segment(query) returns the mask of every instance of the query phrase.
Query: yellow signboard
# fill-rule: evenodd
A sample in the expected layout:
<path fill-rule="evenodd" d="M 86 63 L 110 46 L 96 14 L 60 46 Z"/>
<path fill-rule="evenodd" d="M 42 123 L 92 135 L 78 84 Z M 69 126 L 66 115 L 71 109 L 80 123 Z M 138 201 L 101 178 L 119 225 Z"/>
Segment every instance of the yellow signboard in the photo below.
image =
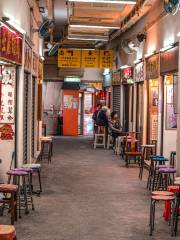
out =
<path fill-rule="evenodd" d="M 58 67 L 61 68 L 80 68 L 81 66 L 81 50 L 75 49 L 62 49 L 62 48 L 58 50 Z"/>
<path fill-rule="evenodd" d="M 86 68 L 98 68 L 99 66 L 99 51 L 97 50 L 82 50 L 82 58 L 81 67 Z"/>
<path fill-rule="evenodd" d="M 103 68 L 111 68 L 109 69 L 113 68 L 113 51 L 111 50 L 100 50 L 100 66 L 98 67 Z"/>

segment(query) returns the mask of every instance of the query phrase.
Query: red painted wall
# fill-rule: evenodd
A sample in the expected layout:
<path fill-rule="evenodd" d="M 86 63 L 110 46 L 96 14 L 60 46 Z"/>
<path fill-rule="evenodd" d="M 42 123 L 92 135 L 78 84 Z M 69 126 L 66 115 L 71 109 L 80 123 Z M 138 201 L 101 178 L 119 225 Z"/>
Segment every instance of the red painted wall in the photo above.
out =
<path fill-rule="evenodd" d="M 63 105 L 64 109 L 63 114 L 63 135 L 68 136 L 77 136 L 78 134 L 78 117 L 79 95 L 79 91 L 77 90 L 64 90 L 63 95 Z"/>

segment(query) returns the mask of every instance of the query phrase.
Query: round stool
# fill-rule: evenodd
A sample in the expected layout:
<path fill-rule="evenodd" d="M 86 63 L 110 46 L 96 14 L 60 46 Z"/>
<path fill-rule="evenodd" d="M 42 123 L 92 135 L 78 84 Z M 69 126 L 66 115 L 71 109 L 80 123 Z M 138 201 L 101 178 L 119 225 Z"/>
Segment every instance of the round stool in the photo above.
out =
<path fill-rule="evenodd" d="M 29 175 L 30 174 L 24 171 L 11 170 L 7 172 L 7 174 L 9 177 L 9 183 L 11 182 L 11 178 L 13 178 L 12 180 L 14 184 L 18 185 L 18 198 L 19 214 L 19 218 L 21 218 L 21 202 L 23 201 L 25 208 L 25 213 L 28 214 L 29 212 L 28 208 L 27 193 L 27 186 L 26 179 Z M 23 197 L 21 200 L 21 192 L 23 192 Z M 22 190 L 21 187 L 21 179 L 22 181 Z"/>
<path fill-rule="evenodd" d="M 33 163 L 30 164 L 25 164 L 21 167 L 24 168 L 31 168 L 33 171 L 33 173 L 37 173 L 38 177 L 39 187 L 39 189 L 35 191 L 34 190 L 33 183 L 32 186 L 32 191 L 33 193 L 37 193 L 39 196 L 42 191 L 41 175 L 41 164 Z"/>
<path fill-rule="evenodd" d="M 0 200 L 1 203 L 3 203 L 2 209 L 2 213 L 3 215 L 4 206 L 6 203 L 10 206 L 9 207 L 11 214 L 11 224 L 13 225 L 15 220 L 17 220 L 17 204 L 16 195 L 18 190 L 18 186 L 13 184 L 0 184 L 0 192 L 6 195 L 6 194 L 10 194 L 11 195 L 10 198 L 5 197 L 4 199 Z"/>
<path fill-rule="evenodd" d="M 52 137 L 42 137 L 40 138 L 41 144 L 41 148 L 40 159 L 43 160 L 41 159 L 46 158 L 48 159 L 48 163 L 52 162 L 51 161 L 51 158 L 53 154 L 53 142 Z M 47 144 L 47 151 L 45 151 L 46 149 L 45 150 L 46 146 Z"/>
<path fill-rule="evenodd" d="M 16 232 L 14 226 L 10 225 L 0 225 L 0 239 L 3 240 L 16 240 Z"/>

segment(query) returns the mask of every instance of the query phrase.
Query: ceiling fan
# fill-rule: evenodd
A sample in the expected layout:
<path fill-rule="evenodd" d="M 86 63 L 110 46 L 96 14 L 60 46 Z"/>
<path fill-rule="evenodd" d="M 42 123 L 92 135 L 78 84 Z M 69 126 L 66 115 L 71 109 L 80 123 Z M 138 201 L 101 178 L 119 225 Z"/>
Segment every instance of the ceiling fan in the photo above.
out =
<path fill-rule="evenodd" d="M 166 12 L 171 14 L 175 15 L 180 8 L 180 0 L 164 0 L 164 8 Z"/>

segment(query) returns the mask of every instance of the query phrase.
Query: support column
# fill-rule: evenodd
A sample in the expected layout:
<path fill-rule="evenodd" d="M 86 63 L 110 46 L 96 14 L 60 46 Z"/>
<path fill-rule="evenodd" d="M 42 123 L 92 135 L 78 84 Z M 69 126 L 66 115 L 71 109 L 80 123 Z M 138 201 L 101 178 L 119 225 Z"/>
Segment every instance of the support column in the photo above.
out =
<path fill-rule="evenodd" d="M 180 91 L 180 47 L 179 49 L 179 65 L 178 78 L 178 82 L 177 86 L 178 86 L 177 92 L 178 100 L 177 99 L 178 103 L 178 107 L 177 122 L 177 138 L 176 153 L 177 151 L 176 161 L 177 175 L 180 176 L 180 99 L 179 95 Z"/>

